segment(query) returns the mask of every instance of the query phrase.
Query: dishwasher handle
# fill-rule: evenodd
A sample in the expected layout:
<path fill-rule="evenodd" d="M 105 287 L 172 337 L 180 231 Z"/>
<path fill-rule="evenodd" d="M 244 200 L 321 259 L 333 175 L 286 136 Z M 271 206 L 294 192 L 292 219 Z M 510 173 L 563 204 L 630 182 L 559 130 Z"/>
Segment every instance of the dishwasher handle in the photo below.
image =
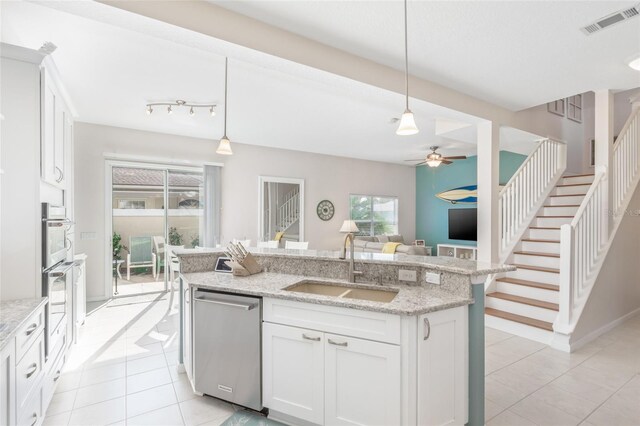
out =
<path fill-rule="evenodd" d="M 259 305 L 258 303 L 254 303 L 246 304 L 230 302 L 214 298 L 208 298 L 203 295 L 199 295 L 194 298 L 195 302 L 202 302 L 225 306 L 230 307 L 237 308 L 249 311 Z"/>

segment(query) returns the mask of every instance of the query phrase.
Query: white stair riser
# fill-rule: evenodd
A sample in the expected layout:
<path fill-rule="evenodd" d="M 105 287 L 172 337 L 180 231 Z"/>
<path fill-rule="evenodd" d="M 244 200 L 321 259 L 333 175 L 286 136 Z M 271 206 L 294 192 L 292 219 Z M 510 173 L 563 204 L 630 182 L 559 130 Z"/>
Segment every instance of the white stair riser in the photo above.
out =
<path fill-rule="evenodd" d="M 514 254 L 514 258 L 513 262 L 517 264 L 529 265 L 533 266 L 559 269 L 560 265 L 560 259 L 553 257 L 539 256 L 519 254 Z"/>
<path fill-rule="evenodd" d="M 570 224 L 574 217 L 561 217 L 557 218 L 551 217 L 536 217 L 535 221 L 535 226 L 542 227 L 559 227 L 565 224 Z"/>
<path fill-rule="evenodd" d="M 541 214 L 545 216 L 575 216 L 578 210 L 579 206 L 555 206 L 551 207 L 543 207 Z"/>
<path fill-rule="evenodd" d="M 534 299 L 559 304 L 559 291 L 554 291 L 521 285 L 500 281 L 496 281 L 496 291 L 503 293 L 515 295 Z"/>
<path fill-rule="evenodd" d="M 592 183 L 594 179 L 594 176 L 577 176 L 575 177 L 563 177 L 560 184 L 564 185 L 573 184 L 588 183 Z"/>
<path fill-rule="evenodd" d="M 560 244 L 558 243 L 539 242 L 527 241 L 522 241 L 521 247 L 523 251 L 529 251 L 546 253 L 559 254 L 560 252 Z"/>
<path fill-rule="evenodd" d="M 516 335 L 549 345 L 553 337 L 553 332 L 526 325 L 490 315 L 485 315 L 485 325 L 488 327 Z"/>
<path fill-rule="evenodd" d="M 555 230 L 551 229 L 552 230 L 544 229 L 529 229 L 528 233 L 528 237 L 532 239 L 540 239 L 555 240 L 560 241 L 560 229 Z"/>
<path fill-rule="evenodd" d="M 497 309 L 506 312 L 508 312 L 526 317 L 548 322 L 554 322 L 558 314 L 557 312 L 552 310 L 541 308 L 507 300 L 487 296 L 485 300 L 486 307 Z"/>
<path fill-rule="evenodd" d="M 580 195 L 576 196 L 556 197 L 549 197 L 545 204 L 550 205 L 580 205 L 584 199 L 584 195 Z"/>
<path fill-rule="evenodd" d="M 589 189 L 589 185 L 579 185 L 575 186 L 557 187 L 556 187 L 554 191 L 553 195 L 558 195 L 579 194 L 585 194 L 587 193 Z"/>
<path fill-rule="evenodd" d="M 521 268 L 507 274 L 508 277 L 516 278 L 526 280 L 548 284 L 559 285 L 559 274 L 541 271 L 537 271 L 528 269 L 523 269 Z"/>

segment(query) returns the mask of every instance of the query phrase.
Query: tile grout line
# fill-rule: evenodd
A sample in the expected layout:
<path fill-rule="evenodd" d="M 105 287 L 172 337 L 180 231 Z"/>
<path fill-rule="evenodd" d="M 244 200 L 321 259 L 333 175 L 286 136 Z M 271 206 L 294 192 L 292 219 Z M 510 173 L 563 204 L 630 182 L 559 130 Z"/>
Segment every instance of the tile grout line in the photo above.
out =
<path fill-rule="evenodd" d="M 617 389 L 607 398 L 590 412 L 590 413 L 581 420 L 581 423 L 585 421 L 596 411 L 612 398 L 625 386 L 633 380 L 638 376 L 640 376 L 640 374 L 636 373 L 629 379 Z M 589 367 L 584 367 L 587 368 Z"/>

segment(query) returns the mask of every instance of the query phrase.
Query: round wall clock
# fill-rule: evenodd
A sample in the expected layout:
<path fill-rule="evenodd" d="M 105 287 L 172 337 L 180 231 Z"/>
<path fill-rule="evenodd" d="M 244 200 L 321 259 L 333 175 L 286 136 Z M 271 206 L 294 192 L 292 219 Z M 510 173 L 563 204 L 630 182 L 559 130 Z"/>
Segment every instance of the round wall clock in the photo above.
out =
<path fill-rule="evenodd" d="M 320 219 L 324 221 L 330 220 L 334 215 L 334 207 L 333 203 L 328 200 L 324 200 L 319 202 L 317 208 L 317 214 Z"/>

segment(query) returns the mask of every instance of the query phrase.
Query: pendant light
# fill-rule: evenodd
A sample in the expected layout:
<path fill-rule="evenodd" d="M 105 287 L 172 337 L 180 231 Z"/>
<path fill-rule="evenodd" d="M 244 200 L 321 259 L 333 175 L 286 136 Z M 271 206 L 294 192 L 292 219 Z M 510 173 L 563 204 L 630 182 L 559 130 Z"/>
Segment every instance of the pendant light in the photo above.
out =
<path fill-rule="evenodd" d="M 408 50 L 407 7 L 407 0 L 404 0 L 404 31 L 405 53 L 405 110 L 401 117 L 401 119 L 396 134 L 401 135 L 412 135 L 417 134 L 419 130 L 416 125 L 413 113 L 409 108 L 409 83 L 408 60 Z"/>
<path fill-rule="evenodd" d="M 228 70 L 228 58 L 225 58 L 225 85 L 224 108 L 224 134 L 219 143 L 216 153 L 222 155 L 233 155 L 229 140 L 226 133 L 227 125 L 227 98 L 228 76 L 227 78 Z"/>

